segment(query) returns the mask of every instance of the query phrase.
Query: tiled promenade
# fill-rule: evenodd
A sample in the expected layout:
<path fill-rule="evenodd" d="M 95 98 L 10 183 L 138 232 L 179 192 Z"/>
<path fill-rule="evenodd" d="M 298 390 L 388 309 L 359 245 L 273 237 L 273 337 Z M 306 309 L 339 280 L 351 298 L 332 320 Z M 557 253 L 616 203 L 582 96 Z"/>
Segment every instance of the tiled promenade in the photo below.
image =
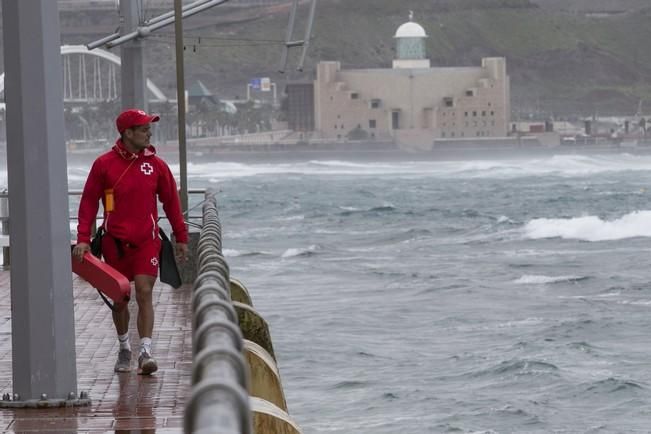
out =
<path fill-rule="evenodd" d="M 98 433 L 103 432 L 128 433 L 183 433 L 183 411 L 190 389 L 192 351 L 191 344 L 190 288 L 185 286 L 176 290 L 164 284 L 157 283 L 154 296 L 155 310 L 154 345 L 153 352 L 159 366 L 158 372 L 148 377 L 138 376 L 135 371 L 137 361 L 132 359 L 133 371 L 127 374 L 114 374 L 113 369 L 118 347 L 109 309 L 99 297 L 95 289 L 73 274 L 75 313 L 76 350 L 78 392 L 87 391 L 92 401 L 90 406 L 77 408 L 0 410 L 0 432 Z M 0 393 L 12 393 L 10 277 L 9 271 L 0 271 Z M 139 341 L 136 329 L 137 306 L 132 296 L 130 334 L 135 356 Z"/>

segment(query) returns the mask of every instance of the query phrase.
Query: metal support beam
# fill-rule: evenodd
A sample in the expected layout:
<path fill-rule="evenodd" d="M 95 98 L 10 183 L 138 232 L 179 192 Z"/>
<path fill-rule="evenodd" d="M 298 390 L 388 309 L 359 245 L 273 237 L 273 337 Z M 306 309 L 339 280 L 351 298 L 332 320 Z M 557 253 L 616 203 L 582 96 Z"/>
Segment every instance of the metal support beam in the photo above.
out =
<path fill-rule="evenodd" d="M 121 46 L 121 101 L 123 109 L 137 108 L 147 111 L 146 84 L 144 65 L 142 40 L 136 39 Z M 142 0 L 120 0 L 120 13 L 123 24 L 123 32 L 129 32 L 138 28 L 141 23 Z"/>
<path fill-rule="evenodd" d="M 281 62 L 279 72 L 284 73 L 287 64 L 288 54 L 294 30 L 295 21 L 298 5 L 298 0 L 294 0 L 291 7 L 290 11 L 290 15 L 287 29 L 286 30 L 285 46 L 284 47 L 281 56 Z"/>
<path fill-rule="evenodd" d="M 167 12 L 146 21 L 145 24 L 148 26 L 155 24 L 164 20 L 171 17 L 175 17 L 176 10 L 172 10 L 174 11 Z M 190 10 L 202 5 L 211 2 L 212 4 L 213 0 L 198 0 L 190 4 L 182 6 L 182 10 L 183 14 Z"/>
<path fill-rule="evenodd" d="M 88 50 L 92 50 L 101 46 L 120 37 L 120 33 L 119 32 L 115 32 L 115 33 L 109 35 L 96 41 L 90 43 L 86 45 L 86 46 Z"/>
<path fill-rule="evenodd" d="M 9 199 L 11 218 L 11 298 L 13 369 L 13 391 L 23 400 L 40 399 L 44 393 L 47 399 L 67 399 L 77 392 L 75 340 L 70 247 L 70 238 L 63 108 L 62 73 L 60 47 L 59 15 L 56 2 L 49 0 L 2 0 L 2 11 L 7 115 L 7 156 Z"/>
<path fill-rule="evenodd" d="M 293 37 L 295 21 L 298 7 L 299 0 L 294 0 L 290 12 L 289 22 L 286 31 L 286 36 L 283 50 L 281 56 L 281 60 L 279 72 L 284 73 L 287 63 L 289 49 L 298 46 L 302 46 L 303 48 L 297 68 L 298 71 L 302 71 L 312 32 L 313 23 L 316 10 L 316 0 L 311 0 L 311 2 L 307 25 L 306 26 L 305 35 L 303 40 L 292 40 Z"/>
<path fill-rule="evenodd" d="M 303 48 L 297 68 L 298 71 L 303 71 L 304 64 L 311 37 L 313 24 L 316 10 L 316 0 L 312 0 L 309 14 L 308 21 L 305 32 Z"/>
<path fill-rule="evenodd" d="M 152 32 L 175 22 L 175 15 L 162 19 L 161 18 L 162 16 L 150 20 L 151 25 L 143 26 L 139 26 L 131 31 L 131 30 L 121 36 L 106 43 L 106 47 L 109 49 L 135 39 L 147 36 Z M 184 18 L 188 17 L 213 7 L 227 2 L 229 0 L 209 0 L 191 8 L 188 7 L 185 11 L 182 11 L 180 15 Z M 88 45 L 96 46 L 97 42 Z"/>

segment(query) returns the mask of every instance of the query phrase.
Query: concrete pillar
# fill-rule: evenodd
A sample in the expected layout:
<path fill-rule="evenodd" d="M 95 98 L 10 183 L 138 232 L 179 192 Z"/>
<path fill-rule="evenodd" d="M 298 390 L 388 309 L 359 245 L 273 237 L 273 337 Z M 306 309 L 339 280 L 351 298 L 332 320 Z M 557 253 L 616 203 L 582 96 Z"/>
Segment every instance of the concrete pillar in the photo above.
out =
<path fill-rule="evenodd" d="M 5 94 L 7 109 L 7 157 L 10 212 L 12 333 L 13 369 L 13 392 L 20 394 L 20 400 L 35 399 L 46 393 L 48 399 L 65 399 L 77 389 L 73 298 L 72 287 L 69 218 L 63 109 L 62 72 L 57 2 L 49 0 L 2 0 L 5 78 Z"/>
<path fill-rule="evenodd" d="M 121 101 L 123 109 L 134 108 L 138 108 L 147 111 L 146 82 L 144 67 L 143 48 L 143 44 L 142 39 L 137 38 L 132 41 L 124 43 L 121 47 Z M 120 15 L 122 22 L 122 35 L 135 31 L 141 23 L 141 16 L 143 9 L 141 0 L 120 0 Z"/>

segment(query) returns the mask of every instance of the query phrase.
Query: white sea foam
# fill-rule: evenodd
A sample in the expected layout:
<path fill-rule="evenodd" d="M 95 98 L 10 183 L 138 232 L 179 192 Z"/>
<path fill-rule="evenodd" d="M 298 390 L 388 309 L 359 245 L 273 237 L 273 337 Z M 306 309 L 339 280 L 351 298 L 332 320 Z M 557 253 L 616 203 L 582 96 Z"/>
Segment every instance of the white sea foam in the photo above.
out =
<path fill-rule="evenodd" d="M 293 221 L 304 220 L 306 216 L 302 215 L 292 215 L 294 216 L 290 216 L 278 218 L 279 221 Z"/>
<path fill-rule="evenodd" d="M 651 226 L 649 222 L 651 218 L 651 211 L 636 211 L 611 221 L 605 221 L 596 216 L 589 216 L 564 219 L 553 219 L 541 218 L 532 220 L 524 226 L 525 237 L 531 239 L 552 238 L 575 239 L 589 241 L 598 241 L 617 240 L 636 237 L 651 237 Z"/>
<path fill-rule="evenodd" d="M 619 304 L 632 305 L 647 306 L 651 305 L 651 300 L 637 300 L 633 301 L 625 300 L 624 300 L 616 302 Z"/>
<path fill-rule="evenodd" d="M 309 247 L 305 248 L 291 248 L 286 250 L 281 256 L 283 258 L 288 258 L 306 255 L 310 254 L 318 250 L 318 246 L 316 245 L 310 245 Z"/>
<path fill-rule="evenodd" d="M 339 160 L 319 160 L 269 164 L 264 163 L 208 162 L 192 162 L 188 164 L 188 173 L 191 177 L 209 180 L 213 182 L 224 179 L 263 175 L 286 174 L 325 176 L 332 175 L 349 175 L 353 176 L 386 175 L 427 177 L 486 178 L 509 178 L 525 176 L 551 175 L 564 177 L 585 176 L 608 172 L 633 171 L 646 171 L 651 164 L 651 156 L 635 156 L 627 154 L 604 156 L 560 155 L 538 158 L 526 158 L 502 160 L 434 161 L 355 162 Z M 169 165 L 178 178 L 179 164 Z"/>
<path fill-rule="evenodd" d="M 547 284 L 563 282 L 571 282 L 585 279 L 585 277 L 572 275 L 560 276 L 531 275 L 523 275 L 512 283 L 519 284 Z"/>
<path fill-rule="evenodd" d="M 245 163 L 202 160 L 201 156 L 187 164 L 188 177 L 210 183 L 217 183 L 225 179 L 267 175 L 295 174 L 300 175 L 331 176 L 342 175 L 356 176 L 390 175 L 414 177 L 475 178 L 511 178 L 525 176 L 551 175 L 564 177 L 577 176 L 586 176 L 608 172 L 637 171 L 647 171 L 651 164 L 651 156 L 645 155 L 616 154 L 607 156 L 559 155 L 540 158 L 525 158 L 502 160 L 432 161 L 355 162 L 340 160 L 318 160 L 284 163 Z M 80 188 L 85 181 L 91 165 L 90 161 L 80 167 L 68 166 L 68 180 L 71 188 Z M 0 186 L 7 186 L 7 170 L 3 165 L 0 169 Z M 178 163 L 169 165 L 175 176 L 179 180 L 180 167 Z"/>

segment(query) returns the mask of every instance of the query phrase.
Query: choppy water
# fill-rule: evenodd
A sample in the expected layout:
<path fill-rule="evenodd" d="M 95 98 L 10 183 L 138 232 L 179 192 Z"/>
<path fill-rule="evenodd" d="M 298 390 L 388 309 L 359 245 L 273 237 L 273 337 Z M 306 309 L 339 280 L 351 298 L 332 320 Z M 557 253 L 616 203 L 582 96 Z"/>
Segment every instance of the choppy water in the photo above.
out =
<path fill-rule="evenodd" d="M 651 169 L 651 156 L 565 156 L 489 161 L 383 161 L 306 160 L 272 164 L 195 161 L 189 168 L 192 187 L 217 187 L 225 251 L 233 276 L 244 282 L 252 294 L 254 305 L 269 322 L 290 412 L 305 433 L 378 434 L 415 433 L 606 433 L 651 432 Z M 71 186 L 84 181 L 85 169 L 70 168 Z"/>

